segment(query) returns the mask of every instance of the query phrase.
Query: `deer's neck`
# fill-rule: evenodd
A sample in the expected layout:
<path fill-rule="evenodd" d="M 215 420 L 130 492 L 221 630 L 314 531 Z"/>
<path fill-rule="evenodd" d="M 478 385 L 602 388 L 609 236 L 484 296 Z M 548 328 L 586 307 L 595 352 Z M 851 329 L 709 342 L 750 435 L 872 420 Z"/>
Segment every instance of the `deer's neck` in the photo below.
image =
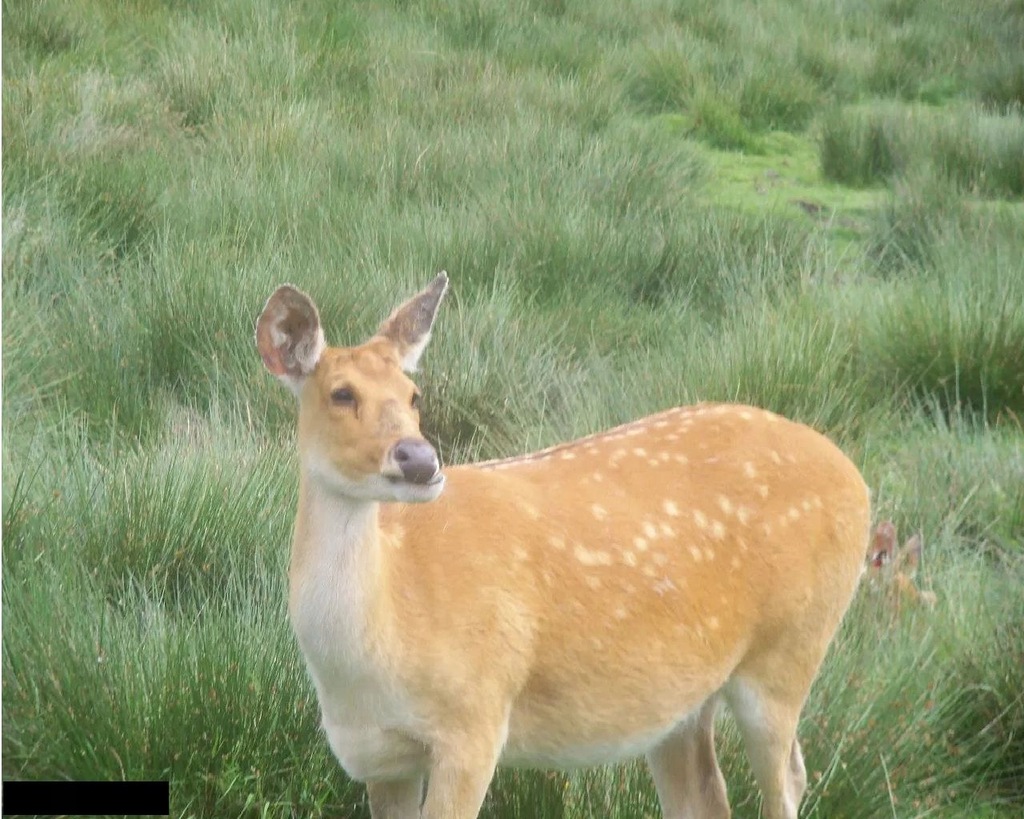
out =
<path fill-rule="evenodd" d="M 370 501 L 351 499 L 321 485 L 314 477 L 303 475 L 300 481 L 299 499 L 291 561 L 289 607 L 292 624 L 314 676 L 331 675 L 360 662 L 373 642 L 384 574 L 378 527 L 378 503 Z"/>
<path fill-rule="evenodd" d="M 379 543 L 378 522 L 378 502 L 353 499 L 324 486 L 315 478 L 303 474 L 300 480 L 299 495 L 292 558 L 292 570 L 303 570 L 308 566 L 318 571 L 342 565 L 348 570 L 363 572 L 376 570 Z"/>

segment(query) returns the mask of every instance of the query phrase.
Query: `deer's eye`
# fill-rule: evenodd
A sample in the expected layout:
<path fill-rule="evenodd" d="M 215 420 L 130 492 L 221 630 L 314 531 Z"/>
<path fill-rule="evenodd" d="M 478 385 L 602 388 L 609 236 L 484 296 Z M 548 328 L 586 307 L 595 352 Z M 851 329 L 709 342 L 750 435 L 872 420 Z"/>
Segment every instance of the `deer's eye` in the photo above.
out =
<path fill-rule="evenodd" d="M 341 387 L 333 390 L 330 395 L 332 403 L 337 406 L 355 406 L 356 402 L 356 397 L 354 392 L 351 388 L 345 387 Z"/>

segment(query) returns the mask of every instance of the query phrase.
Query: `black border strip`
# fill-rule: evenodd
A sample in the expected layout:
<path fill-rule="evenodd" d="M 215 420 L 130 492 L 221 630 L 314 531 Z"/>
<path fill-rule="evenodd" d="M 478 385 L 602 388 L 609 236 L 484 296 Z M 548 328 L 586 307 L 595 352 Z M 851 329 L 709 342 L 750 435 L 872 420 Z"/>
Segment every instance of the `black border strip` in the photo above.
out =
<path fill-rule="evenodd" d="M 4 780 L 2 794 L 2 816 L 50 815 L 97 816 L 115 815 L 134 816 L 169 816 L 169 783 L 165 781 L 8 781 Z"/>

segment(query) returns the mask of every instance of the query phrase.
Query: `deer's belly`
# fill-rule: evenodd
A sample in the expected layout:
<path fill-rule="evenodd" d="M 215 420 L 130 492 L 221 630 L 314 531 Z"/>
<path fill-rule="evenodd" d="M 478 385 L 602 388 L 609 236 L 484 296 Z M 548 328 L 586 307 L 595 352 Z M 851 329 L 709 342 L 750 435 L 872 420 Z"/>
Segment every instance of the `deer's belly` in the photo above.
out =
<path fill-rule="evenodd" d="M 640 756 L 655 747 L 677 726 L 673 723 L 636 731 L 630 734 L 613 738 L 601 739 L 590 737 L 563 737 L 560 743 L 555 737 L 544 737 L 534 743 L 527 738 L 520 740 L 512 737 L 501 758 L 501 765 L 512 767 L 570 770 L 570 769 L 618 763 Z"/>
<path fill-rule="evenodd" d="M 610 682 L 598 678 L 597 685 L 580 685 L 555 689 L 530 687 L 517 701 L 511 712 L 508 741 L 502 761 L 512 766 L 572 768 L 615 763 L 637 757 L 656 747 L 672 732 L 685 729 L 717 691 L 723 679 L 718 674 L 712 684 L 690 685 L 685 680 L 659 686 L 651 679 L 644 685 L 616 690 Z"/>

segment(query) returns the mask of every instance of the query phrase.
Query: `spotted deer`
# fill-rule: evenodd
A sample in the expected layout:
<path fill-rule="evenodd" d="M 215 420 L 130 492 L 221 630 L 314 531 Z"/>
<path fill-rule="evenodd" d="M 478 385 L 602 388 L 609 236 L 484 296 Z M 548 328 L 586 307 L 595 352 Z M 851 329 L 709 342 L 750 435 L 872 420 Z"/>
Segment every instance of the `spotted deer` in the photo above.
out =
<path fill-rule="evenodd" d="M 347 349 L 326 346 L 316 306 L 308 296 L 286 284 L 272 294 L 256 324 L 257 345 L 266 367 L 298 396 L 299 495 L 290 566 L 289 615 L 319 699 L 327 741 L 348 776 L 366 783 L 374 819 L 469 819 L 478 815 L 497 764 L 562 768 L 604 764 L 645 754 L 665 817 L 729 817 L 726 789 L 713 746 L 716 708 L 723 699 L 735 717 L 763 799 L 764 817 L 795 818 L 807 780 L 796 728 L 809 688 L 863 572 L 870 518 L 868 492 L 858 470 L 829 440 L 807 427 L 752 407 L 722 404 L 680 407 L 532 454 L 442 469 L 436 451 L 420 432 L 419 391 L 405 373 L 416 369 L 448 282 L 443 272 L 427 288 L 394 311 L 369 341 Z"/>

